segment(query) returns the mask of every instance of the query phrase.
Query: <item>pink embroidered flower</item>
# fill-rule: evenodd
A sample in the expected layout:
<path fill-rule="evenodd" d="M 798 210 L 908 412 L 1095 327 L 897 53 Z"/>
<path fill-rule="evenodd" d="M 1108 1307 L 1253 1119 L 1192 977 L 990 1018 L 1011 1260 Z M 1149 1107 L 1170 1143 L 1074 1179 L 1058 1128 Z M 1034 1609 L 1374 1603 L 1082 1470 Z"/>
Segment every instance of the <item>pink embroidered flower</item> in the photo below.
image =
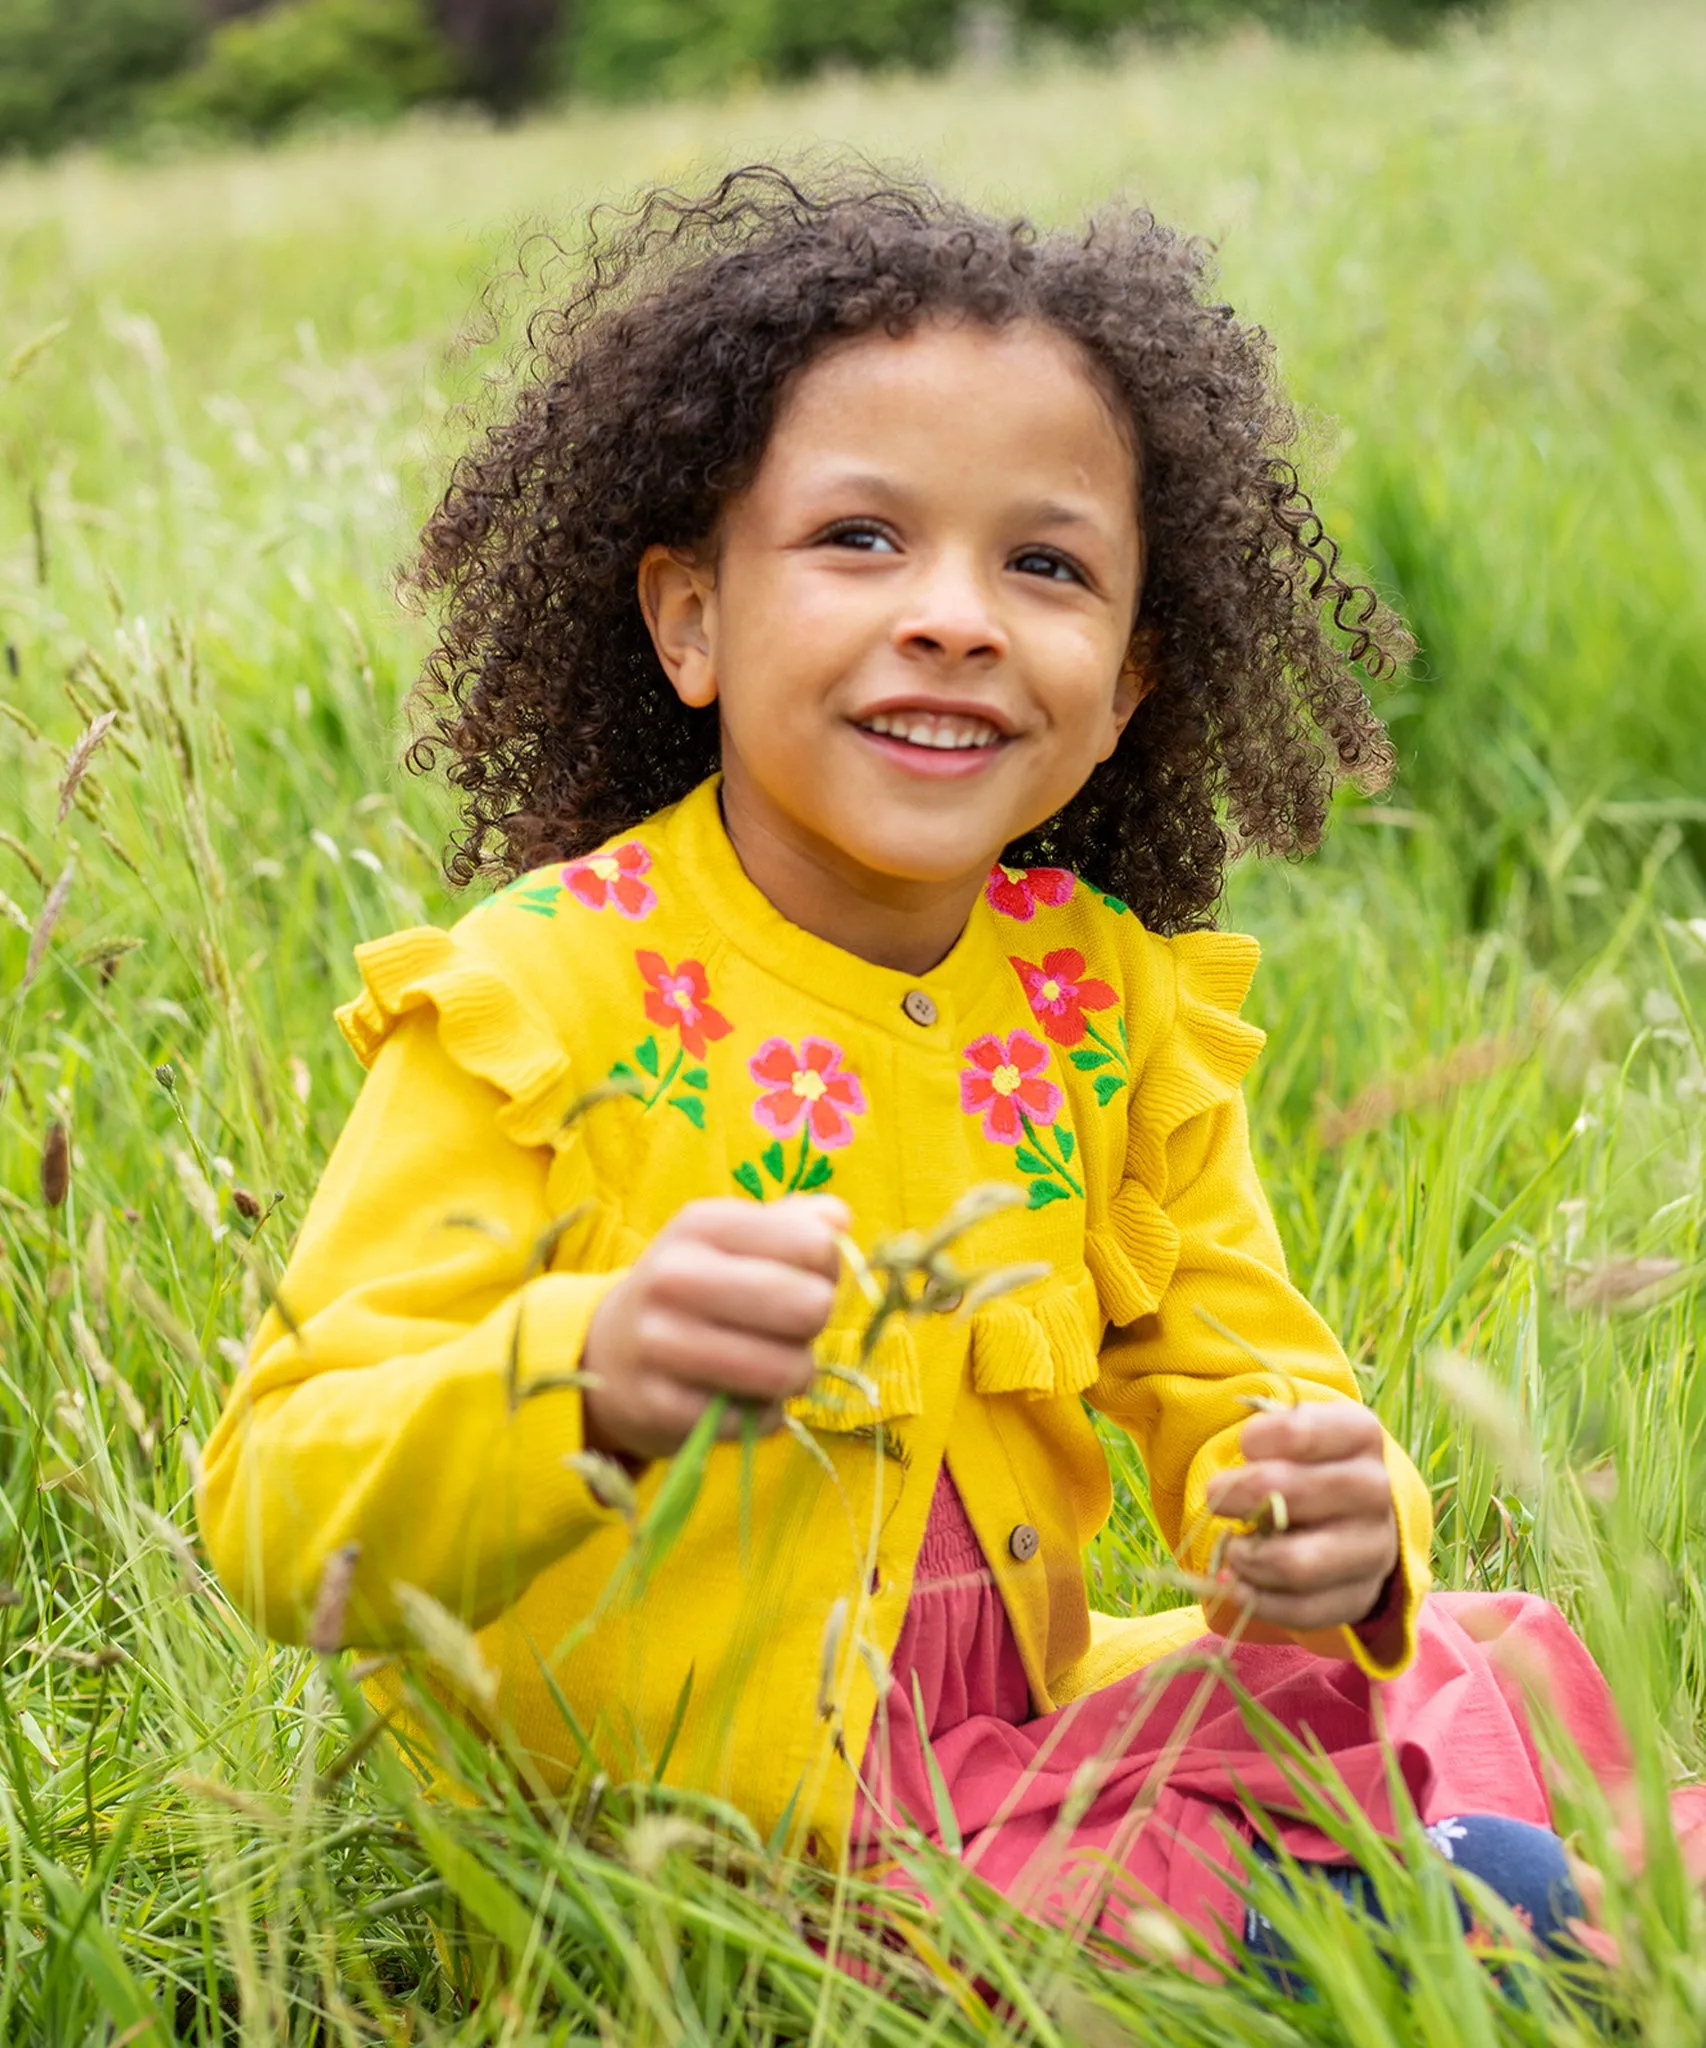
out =
<path fill-rule="evenodd" d="M 1114 989 L 1102 980 L 1084 977 L 1085 959 L 1077 949 L 1065 948 L 1046 953 L 1040 966 L 1009 955 L 1034 1015 L 1050 1040 L 1067 1047 L 1078 1045 L 1087 1034 L 1083 1010 L 1102 1011 L 1118 1002 Z"/>
<path fill-rule="evenodd" d="M 988 900 L 997 911 L 1018 921 L 1030 921 L 1039 904 L 1051 907 L 1065 905 L 1073 892 L 1075 877 L 1070 871 L 1047 867 L 1025 870 L 999 865 L 991 872 L 985 891 Z"/>
<path fill-rule="evenodd" d="M 638 921 L 656 907 L 657 898 L 653 886 L 641 879 L 652 865 L 648 850 L 638 842 L 628 842 L 612 850 L 601 852 L 565 866 L 560 873 L 563 887 L 589 908 L 597 910 L 612 902 L 621 916 Z"/>
<path fill-rule="evenodd" d="M 658 952 L 639 949 L 634 956 L 649 989 L 645 999 L 646 1014 L 657 1026 L 679 1029 L 685 1051 L 694 1058 L 703 1057 L 707 1041 L 727 1036 L 732 1024 L 708 1002 L 708 982 L 702 964 L 688 958 L 672 969 Z"/>
<path fill-rule="evenodd" d="M 1016 1029 L 1004 1041 L 990 1033 L 964 1049 L 968 1067 L 960 1075 L 962 1110 L 982 1117 L 984 1136 L 995 1142 L 1016 1146 L 1023 1133 L 1022 1116 L 1028 1116 L 1034 1124 L 1052 1125 L 1063 1103 L 1062 1090 L 1046 1076 L 1050 1058 L 1047 1048 L 1027 1032 Z"/>
<path fill-rule="evenodd" d="M 850 1117 L 865 1114 L 866 1104 L 859 1081 L 852 1073 L 839 1071 L 843 1050 L 831 1041 L 814 1037 L 803 1038 L 797 1054 L 791 1042 L 772 1036 L 749 1061 L 749 1073 L 768 1089 L 753 1106 L 756 1119 L 779 1138 L 791 1138 L 805 1120 L 816 1145 L 826 1152 L 847 1145 L 854 1135 Z"/>

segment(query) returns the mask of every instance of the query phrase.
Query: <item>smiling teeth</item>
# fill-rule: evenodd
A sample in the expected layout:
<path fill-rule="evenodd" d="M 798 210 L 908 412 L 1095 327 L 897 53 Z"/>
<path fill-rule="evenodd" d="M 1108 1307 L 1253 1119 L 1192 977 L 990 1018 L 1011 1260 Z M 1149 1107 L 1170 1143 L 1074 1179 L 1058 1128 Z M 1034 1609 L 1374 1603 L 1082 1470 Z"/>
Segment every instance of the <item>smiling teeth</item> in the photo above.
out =
<path fill-rule="evenodd" d="M 877 734 L 898 738 L 911 744 L 944 750 L 988 749 L 1000 740 L 1002 734 L 982 719 L 942 714 L 900 713 L 877 716 L 863 722 L 864 729 Z"/>

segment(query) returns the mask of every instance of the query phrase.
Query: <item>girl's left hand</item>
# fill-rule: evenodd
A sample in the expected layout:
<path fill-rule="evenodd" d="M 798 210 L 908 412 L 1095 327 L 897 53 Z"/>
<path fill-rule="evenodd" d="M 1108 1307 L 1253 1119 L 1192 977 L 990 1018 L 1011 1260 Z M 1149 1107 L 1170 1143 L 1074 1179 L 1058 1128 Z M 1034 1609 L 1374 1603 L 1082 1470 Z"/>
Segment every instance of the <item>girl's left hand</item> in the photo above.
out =
<path fill-rule="evenodd" d="M 1255 1415 L 1240 1434 L 1243 1466 L 1215 1475 L 1206 1496 L 1212 1512 L 1235 1521 L 1253 1521 L 1276 1493 L 1285 1501 L 1285 1533 L 1237 1536 L 1224 1549 L 1223 1564 L 1233 1574 L 1224 1597 L 1252 1609 L 1256 1617 L 1292 1632 L 1358 1625 L 1370 1619 L 1400 1555 L 1391 1483 L 1384 1463 L 1382 1426 L 1370 1410 L 1356 1403 L 1307 1403 L 1286 1412 Z"/>

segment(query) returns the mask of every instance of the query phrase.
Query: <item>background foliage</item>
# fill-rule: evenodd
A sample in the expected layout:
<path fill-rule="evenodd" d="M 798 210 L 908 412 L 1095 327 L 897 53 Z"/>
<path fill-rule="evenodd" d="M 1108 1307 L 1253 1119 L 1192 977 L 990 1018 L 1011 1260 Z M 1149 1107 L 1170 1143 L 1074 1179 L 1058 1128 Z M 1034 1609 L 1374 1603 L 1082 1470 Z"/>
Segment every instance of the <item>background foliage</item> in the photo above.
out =
<path fill-rule="evenodd" d="M 206 136 L 268 136 L 297 125 L 383 119 L 424 101 L 453 97 L 505 117 L 564 94 L 622 100 L 744 88 L 805 77 L 825 68 L 939 67 L 963 49 L 1032 50 L 1051 41 L 1103 47 L 1132 34 L 1165 37 L 1215 32 L 1244 21 L 1315 36 L 1355 26 L 1411 41 L 1491 0 L 1011 0 L 840 0 L 832 7 L 787 0 L 5 0 L 0 7 L 0 151 L 43 152 L 71 141 L 103 138 L 158 147 Z"/>
<path fill-rule="evenodd" d="M 1123 61 L 925 80 L 841 77 L 794 91 L 483 129 L 434 119 L 144 167 L 77 158 L 0 175 L 0 785 L 13 794 L 0 836 L 0 2039 L 22 2043 L 907 2043 L 1452 2044 L 1706 2039 L 1706 1915 L 1661 1825 L 1633 1883 L 1588 1787 L 1564 1815 L 1610 1876 L 1606 1913 L 1627 1965 L 1580 1999 L 1561 1972 L 1512 1960 L 1501 1987 L 1459 1940 L 1442 1863 L 1381 1861 L 1397 1974 L 1327 1900 L 1266 1901 L 1298 1947 L 1311 2001 L 1180 1974 L 1171 1929 L 1140 1918 L 1117 1951 L 1034 1929 L 928 1856 L 941 1915 L 860 1929 L 858 1887 L 831 1887 L 702 1802 L 586 1781 L 565 1807 L 526 1807 L 503 1770 L 444 1737 L 468 1804 L 424 1807 L 331 1660 L 261 1644 L 202 1572 L 191 1509 L 192 1464 L 359 1077 L 331 1023 L 359 938 L 455 912 L 438 874 L 439 799 L 394 767 L 420 628 L 391 604 L 387 580 L 533 289 L 513 278 L 493 328 L 474 295 L 526 219 L 562 224 L 610 190 L 828 136 L 934 164 L 973 197 L 1065 218 L 1123 188 L 1221 239 L 1229 296 L 1268 324 L 1315 423 L 1306 464 L 1350 543 L 1416 621 L 1423 656 L 1389 703 L 1405 767 L 1390 805 L 1344 804 L 1320 860 L 1242 875 L 1227 915 L 1265 943 L 1253 1013 L 1272 1035 L 1253 1095 L 1258 1140 L 1294 1263 L 1433 1487 L 1447 1584 L 1535 1587 L 1563 1604 L 1607 1667 L 1635 1739 L 1649 1817 L 1706 1746 L 1706 1377 L 1701 1358 L 1706 1169 L 1705 721 L 1706 429 L 1694 370 L 1706 332 L 1706 282 L 1690 258 L 1706 184 L 1706 28 L 1692 6 L 1531 13 L 1425 50 L 1240 41 Z M 1168 1599 L 1134 1458 L 1116 1441 L 1117 1510 L 1088 1567 L 1100 1605 Z M 469 1999 L 470 1932 L 500 1946 L 502 1993 Z M 107 711 L 117 714 L 67 796 L 68 762 Z"/>

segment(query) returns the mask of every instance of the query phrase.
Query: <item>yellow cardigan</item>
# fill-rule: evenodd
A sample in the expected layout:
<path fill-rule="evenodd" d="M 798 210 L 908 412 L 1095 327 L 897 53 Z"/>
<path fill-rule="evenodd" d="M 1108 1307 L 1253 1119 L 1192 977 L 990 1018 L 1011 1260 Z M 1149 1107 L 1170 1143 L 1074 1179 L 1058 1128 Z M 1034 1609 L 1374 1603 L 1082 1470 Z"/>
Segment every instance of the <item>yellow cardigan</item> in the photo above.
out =
<path fill-rule="evenodd" d="M 854 1784 L 944 1456 L 1003 1593 L 1039 1713 L 1149 1661 L 1203 1630 L 1198 1608 L 1120 1619 L 1090 1613 L 1081 1554 L 1110 1509 L 1110 1479 L 1085 1404 L 1132 1432 L 1146 1462 L 1155 1515 L 1189 1568 L 1205 1566 L 1218 1526 L 1203 1510 L 1207 1479 L 1235 1461 L 1247 1394 L 1356 1399 L 1342 1350 L 1291 1284 L 1251 1159 L 1239 1083 L 1263 1039 L 1236 1015 L 1258 957 L 1252 939 L 1210 932 L 1159 940 L 1122 905 L 1062 870 L 997 871 L 950 955 L 917 978 L 867 963 L 787 923 L 746 877 L 723 830 L 714 780 L 594 856 L 525 876 L 445 932 L 414 928 L 357 949 L 365 991 L 338 1016 L 370 1074 L 311 1206 L 280 1289 L 293 1329 L 271 1312 L 206 1451 L 201 1527 L 223 1582 L 275 1638 L 303 1640 L 328 1558 L 359 1541 L 346 1636 L 360 1646 L 404 1647 L 408 1586 L 467 1618 L 497 1685 L 483 1706 L 558 1784 L 582 1755 L 561 1701 L 613 1776 L 650 1773 L 668 1747 L 666 1779 L 734 1799 L 758 1822 L 831 1857 L 844 1846 Z M 849 1282 L 817 1351 L 831 1371 L 796 1409 L 813 1438 L 777 1433 L 743 1470 L 739 1446 L 718 1447 L 686 1528 L 637 1599 L 599 1600 L 624 1556 L 628 1528 L 567 1462 L 582 1447 L 579 1391 L 534 1384 L 575 1371 L 592 1309 L 648 1239 L 689 1198 L 830 1188 L 850 1204 L 861 1244 L 932 1225 L 972 1185 L 994 1180 L 1027 1198 L 977 1226 L 963 1249 L 979 1265 L 1046 1260 L 1050 1276 L 973 1311 L 892 1325 L 873 1360 L 874 1403 L 834 1370 L 856 1365 L 863 1304 Z M 1348 1630 L 1336 1646 L 1380 1678 L 1410 1658 L 1432 1527 L 1427 1492 L 1403 1452 L 1387 1443 L 1403 1548 L 1401 1598 L 1377 1650 Z M 633 1086 L 565 1124 L 565 1110 L 613 1074 Z M 1200 1317 L 1201 1309 L 1246 1340 L 1271 1372 Z M 374 1696 L 397 1707 L 398 1680 L 382 1672 Z M 640 1478 L 642 1511 L 667 1468 Z"/>

